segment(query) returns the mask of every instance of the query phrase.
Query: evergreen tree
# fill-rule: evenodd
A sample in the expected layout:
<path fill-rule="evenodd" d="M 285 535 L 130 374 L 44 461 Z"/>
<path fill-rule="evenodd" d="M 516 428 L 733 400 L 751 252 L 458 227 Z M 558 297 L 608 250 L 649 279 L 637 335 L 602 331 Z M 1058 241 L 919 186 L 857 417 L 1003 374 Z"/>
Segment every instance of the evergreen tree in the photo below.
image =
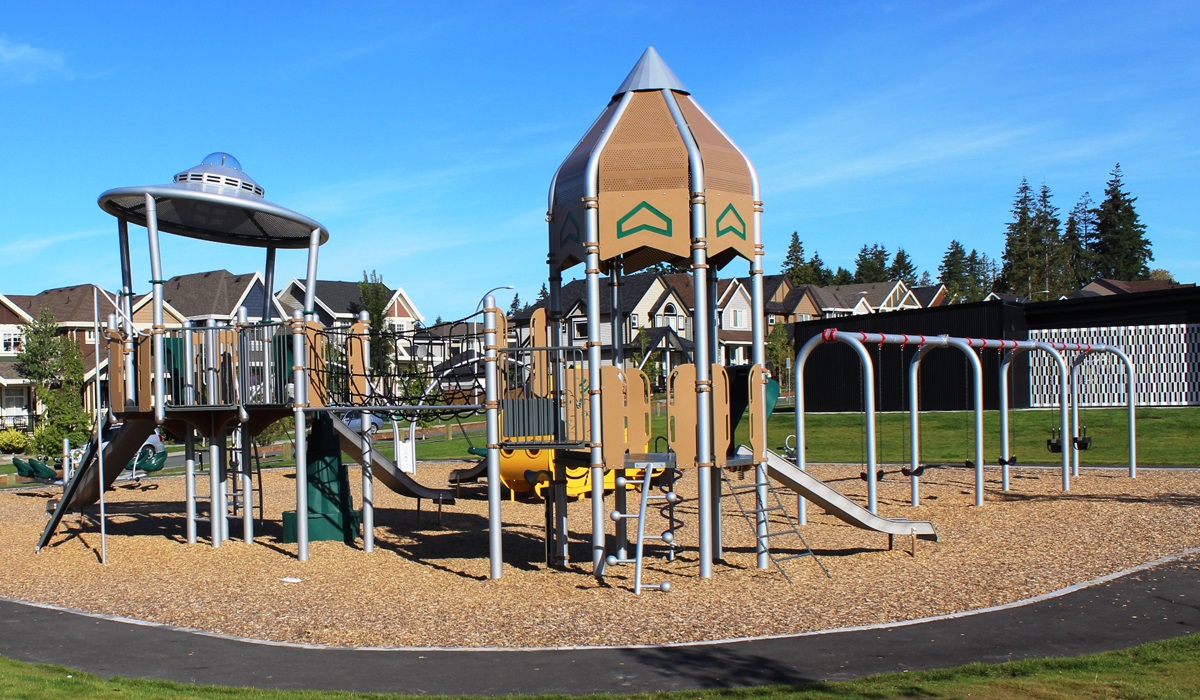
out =
<path fill-rule="evenodd" d="M 917 281 L 917 270 L 915 264 L 907 253 L 903 248 L 898 248 L 888 269 L 888 281 L 897 280 L 903 281 L 909 287 L 915 286 Z"/>
<path fill-rule="evenodd" d="M 855 282 L 855 278 L 853 273 L 843 267 L 839 266 L 834 274 L 830 277 L 830 285 L 825 285 L 827 286 L 834 285 L 832 286 L 851 284 Z"/>
<path fill-rule="evenodd" d="M 933 280 L 928 270 L 922 272 L 918 282 L 918 286 L 927 287 L 925 286 L 930 286 L 933 284 Z"/>
<path fill-rule="evenodd" d="M 1122 280 L 1147 280 L 1149 273 L 1148 261 L 1153 260 L 1150 241 L 1146 237 L 1146 226 L 1141 223 L 1134 206 L 1137 199 L 1124 190 L 1119 162 L 1114 168 L 1106 185 L 1105 198 L 1096 211 L 1096 236 L 1092 250 L 1095 260 L 1095 272 L 1098 277 Z"/>
<path fill-rule="evenodd" d="M 370 325 L 369 337 L 370 343 L 371 367 L 374 372 L 385 373 L 390 372 L 392 355 L 389 351 L 383 335 L 385 328 L 387 306 L 391 295 L 383 281 L 383 277 L 373 270 L 368 274 L 364 269 L 362 281 L 358 285 L 360 304 L 359 310 L 367 312 Z"/>
<path fill-rule="evenodd" d="M 946 293 L 952 303 L 960 303 L 964 301 L 969 285 L 967 274 L 967 254 L 959 241 L 952 239 L 939 267 L 939 280 L 946 288 Z"/>
<path fill-rule="evenodd" d="M 1034 242 L 1032 278 L 1034 282 L 1033 294 L 1042 293 L 1040 300 L 1055 299 L 1075 288 L 1073 274 L 1070 269 L 1069 252 L 1063 243 L 1057 209 L 1051 202 L 1052 196 L 1048 187 L 1043 182 L 1036 200 L 1032 220 L 1034 236 Z M 1036 264 L 1040 258 L 1041 266 Z"/>
<path fill-rule="evenodd" d="M 966 255 L 964 267 L 965 274 L 961 301 L 967 303 L 982 301 L 993 288 L 995 276 L 995 263 L 985 254 L 973 249 Z"/>
<path fill-rule="evenodd" d="M 787 325 L 783 323 L 776 323 L 767 337 L 764 350 L 768 368 L 786 393 L 791 384 L 790 373 L 787 360 L 795 355 L 795 351 L 788 339 Z"/>
<path fill-rule="evenodd" d="M 808 266 L 811 271 L 812 279 L 811 284 L 818 286 L 827 286 L 832 284 L 833 272 L 828 268 L 820 257 L 818 252 L 814 251 L 812 258 L 808 261 Z"/>
<path fill-rule="evenodd" d="M 543 281 L 534 303 L 536 304 L 540 304 L 548 300 L 548 290 L 546 285 Z"/>
<path fill-rule="evenodd" d="M 869 246 L 864 245 L 856 258 L 856 267 L 853 277 L 854 283 L 874 283 L 888 281 L 889 270 L 888 259 L 888 253 L 885 247 L 878 242 Z"/>
<path fill-rule="evenodd" d="M 1005 247 L 1002 255 L 1003 265 L 996 286 L 998 291 L 1028 296 L 1033 287 L 1034 245 L 1033 217 L 1035 205 L 1033 192 L 1026 178 L 1022 178 L 1014 199 L 1012 211 L 1013 219 L 1006 227 Z"/>
<path fill-rule="evenodd" d="M 514 293 L 513 299 L 508 310 L 508 315 L 510 318 L 522 312 L 525 308 L 522 304 L 519 298 L 519 293 Z"/>
<path fill-rule="evenodd" d="M 1062 239 L 1068 278 L 1073 282 L 1073 288 L 1083 287 L 1095 278 L 1094 270 L 1095 264 L 1091 248 L 1095 246 L 1096 224 L 1095 207 L 1088 192 L 1085 192 L 1068 215 Z"/>
<path fill-rule="evenodd" d="M 793 286 L 810 283 L 802 280 L 808 278 L 808 264 L 805 259 L 803 246 L 799 238 L 797 231 L 793 231 L 790 240 L 781 271 Z"/>

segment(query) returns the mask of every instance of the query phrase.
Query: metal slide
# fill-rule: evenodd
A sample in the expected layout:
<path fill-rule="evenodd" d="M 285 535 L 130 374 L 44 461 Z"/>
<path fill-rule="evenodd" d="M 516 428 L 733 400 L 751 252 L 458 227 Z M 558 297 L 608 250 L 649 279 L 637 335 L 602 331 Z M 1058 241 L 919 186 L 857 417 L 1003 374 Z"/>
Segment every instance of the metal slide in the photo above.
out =
<path fill-rule="evenodd" d="M 891 535 L 915 535 L 921 539 L 937 541 L 938 535 L 932 522 L 899 518 L 886 518 L 873 514 L 868 510 L 776 453 L 766 450 L 768 471 L 771 477 L 825 510 L 829 514 L 852 526 L 881 532 Z M 750 455 L 749 449 L 743 446 L 738 449 L 739 454 Z"/>
<path fill-rule="evenodd" d="M 375 477 L 393 491 L 408 497 L 429 499 L 444 505 L 453 505 L 455 501 L 454 491 L 449 489 L 434 489 L 422 485 L 400 470 L 393 462 L 382 456 L 378 450 L 372 450 L 372 472 Z M 362 457 L 362 437 L 342 421 L 337 414 L 331 422 L 338 437 L 343 451 L 361 463 Z"/>
<path fill-rule="evenodd" d="M 105 472 L 100 476 L 97 454 L 98 439 L 94 434 L 85 449 L 83 457 L 73 477 L 64 489 L 63 495 L 51 516 L 37 545 L 39 551 L 53 535 L 63 516 L 70 511 L 77 511 L 99 501 L 99 482 L 107 490 L 154 430 L 156 423 L 151 419 L 128 419 L 119 426 L 106 430 L 103 459 Z"/>

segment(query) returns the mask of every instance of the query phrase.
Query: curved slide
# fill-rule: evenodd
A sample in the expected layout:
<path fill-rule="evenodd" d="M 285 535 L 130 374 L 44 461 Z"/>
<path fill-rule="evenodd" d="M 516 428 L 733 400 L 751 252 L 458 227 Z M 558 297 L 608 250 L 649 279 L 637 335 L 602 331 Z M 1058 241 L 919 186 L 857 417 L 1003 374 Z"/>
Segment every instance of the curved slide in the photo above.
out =
<path fill-rule="evenodd" d="M 72 479 L 64 488 L 63 495 L 51 516 L 37 545 L 39 550 L 50 540 L 66 511 L 77 511 L 98 501 L 101 481 L 104 489 L 108 489 L 154 430 L 156 423 L 150 419 L 127 419 L 120 425 L 106 430 L 103 458 L 104 464 L 103 475 L 99 474 L 99 460 L 97 456 L 97 439 L 94 434 L 85 448 L 83 457 Z"/>
<path fill-rule="evenodd" d="M 436 489 L 423 486 L 401 470 L 377 450 L 372 450 L 372 472 L 375 477 L 393 491 L 408 497 L 429 499 L 443 505 L 453 505 L 455 501 L 454 492 L 449 489 Z M 331 422 L 340 442 L 343 451 L 361 463 L 362 459 L 362 451 L 361 436 L 335 415 Z"/>
<path fill-rule="evenodd" d="M 822 508 L 829 514 L 852 526 L 881 532 L 891 535 L 915 535 L 921 539 L 937 541 L 938 536 L 933 524 L 928 521 L 881 517 L 873 513 L 813 476 L 800 469 L 796 465 L 774 452 L 766 450 L 768 471 L 771 477 Z M 750 456 L 750 450 L 743 446 L 738 449 L 739 455 Z"/>

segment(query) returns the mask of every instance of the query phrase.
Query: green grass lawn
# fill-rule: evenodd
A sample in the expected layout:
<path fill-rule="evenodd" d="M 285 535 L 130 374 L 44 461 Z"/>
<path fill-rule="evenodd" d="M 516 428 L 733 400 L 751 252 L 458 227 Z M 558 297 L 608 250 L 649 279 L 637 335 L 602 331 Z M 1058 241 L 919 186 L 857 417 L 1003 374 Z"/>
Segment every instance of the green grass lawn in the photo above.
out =
<path fill-rule="evenodd" d="M 1143 465 L 1194 466 L 1200 461 L 1191 440 L 1200 424 L 1200 407 L 1142 408 L 1137 410 L 1138 464 Z M 860 463 L 865 461 L 865 422 L 863 414 L 810 414 L 806 415 L 807 455 L 810 462 Z M 920 415 L 921 457 L 922 463 L 961 463 L 974 457 L 972 412 L 927 412 Z M 1081 464 L 1123 465 L 1128 461 L 1127 414 L 1125 409 L 1082 409 L 1079 420 L 1093 439 L 1092 449 L 1081 453 Z M 1058 427 L 1058 411 L 1047 410 L 1010 411 L 1010 450 L 1022 464 L 1059 464 L 1061 457 L 1046 450 L 1051 428 Z M 907 413 L 890 413 L 877 416 L 878 456 L 882 462 L 900 463 L 909 461 L 909 417 Z M 418 442 L 417 454 L 420 459 L 474 459 L 467 454 L 468 441 L 455 429 L 452 440 L 436 437 Z M 984 454 L 986 464 L 995 465 L 1000 454 L 999 413 L 991 410 L 984 415 Z M 774 414 L 768 422 L 768 439 L 772 449 L 782 447 L 788 435 L 795 433 L 794 413 Z M 666 418 L 656 415 L 653 427 L 655 435 L 665 434 Z M 480 431 L 470 437 L 476 447 L 487 443 Z M 736 441 L 746 442 L 744 425 L 735 434 Z M 380 441 L 379 448 L 390 453 L 390 441 Z"/>
<path fill-rule="evenodd" d="M 1196 697 L 1200 682 L 1200 635 L 1193 635 L 1119 651 L 1061 659 L 1031 660 L 992 665 L 974 664 L 955 669 L 882 675 L 852 681 L 806 683 L 802 685 L 644 694 L 579 696 L 594 698 L 653 698 L 659 700 L 708 700 L 793 698 L 800 700 L 881 700 L 905 698 L 940 699 L 975 697 L 1003 700 L 1031 698 L 1122 698 L 1143 700 Z M 303 700 L 319 698 L 398 698 L 414 696 L 293 691 L 270 691 L 185 685 L 176 683 L 121 678 L 103 679 L 59 666 L 26 664 L 0 658 L 0 697 L 64 700 L 82 697 L 120 697 L 128 700 L 173 699 L 210 699 Z"/>

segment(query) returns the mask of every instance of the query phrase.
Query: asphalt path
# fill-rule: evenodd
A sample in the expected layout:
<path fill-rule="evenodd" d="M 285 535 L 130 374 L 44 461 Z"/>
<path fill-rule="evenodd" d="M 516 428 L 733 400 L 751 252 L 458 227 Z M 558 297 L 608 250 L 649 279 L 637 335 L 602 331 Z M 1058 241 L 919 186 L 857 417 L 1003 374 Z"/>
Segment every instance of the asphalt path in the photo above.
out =
<path fill-rule="evenodd" d="M 631 692 L 708 689 L 849 679 L 872 674 L 952 667 L 969 663 L 1066 656 L 1126 648 L 1133 645 L 1195 633 L 1200 629 L 1200 556 L 1194 552 L 1010 606 L 905 624 L 783 637 L 671 646 L 542 650 L 351 649 L 306 647 L 229 638 L 159 625 L 87 615 L 0 598 L 0 655 L 23 661 L 58 664 L 104 676 L 142 677 L 191 683 L 268 688 L 462 695 Z M 504 624 L 502 615 L 480 609 L 480 615 L 495 615 L 497 624 Z"/>

